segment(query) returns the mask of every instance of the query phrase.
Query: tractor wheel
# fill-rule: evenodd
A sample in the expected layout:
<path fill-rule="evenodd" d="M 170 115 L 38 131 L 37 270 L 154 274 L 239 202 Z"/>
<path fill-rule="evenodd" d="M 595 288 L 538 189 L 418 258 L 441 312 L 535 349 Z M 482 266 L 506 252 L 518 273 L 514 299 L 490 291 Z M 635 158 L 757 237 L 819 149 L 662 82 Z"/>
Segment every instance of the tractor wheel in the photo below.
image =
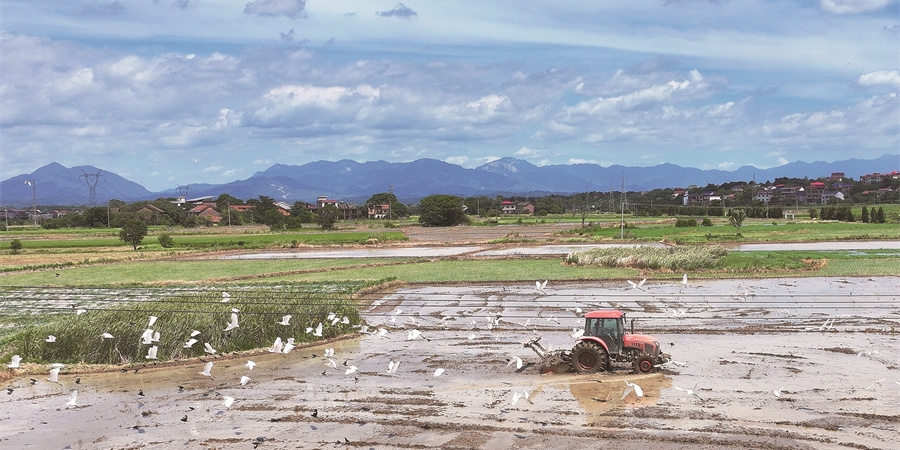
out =
<path fill-rule="evenodd" d="M 643 353 L 635 358 L 634 363 L 634 368 L 635 372 L 648 373 L 652 371 L 654 367 L 653 359 L 649 354 Z"/>
<path fill-rule="evenodd" d="M 576 372 L 584 373 L 597 372 L 606 370 L 608 366 L 608 356 L 605 350 L 597 345 L 589 341 L 581 341 L 572 349 L 572 366 Z"/>

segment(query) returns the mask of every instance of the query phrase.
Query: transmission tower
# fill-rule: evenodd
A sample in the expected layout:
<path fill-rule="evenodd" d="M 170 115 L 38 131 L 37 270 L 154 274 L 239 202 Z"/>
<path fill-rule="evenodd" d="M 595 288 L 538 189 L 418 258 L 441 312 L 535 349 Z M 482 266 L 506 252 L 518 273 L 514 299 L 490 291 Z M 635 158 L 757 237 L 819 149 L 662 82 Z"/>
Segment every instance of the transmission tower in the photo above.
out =
<path fill-rule="evenodd" d="M 96 206 L 96 187 L 98 183 L 101 176 L 102 169 L 95 174 L 90 174 L 85 172 L 84 169 L 81 169 L 83 173 L 84 182 L 88 186 L 89 190 L 89 203 L 91 207 Z"/>
<path fill-rule="evenodd" d="M 190 192 L 190 185 L 183 186 L 179 184 L 177 188 L 179 192 L 180 197 L 181 196 L 186 198 L 188 193 Z"/>

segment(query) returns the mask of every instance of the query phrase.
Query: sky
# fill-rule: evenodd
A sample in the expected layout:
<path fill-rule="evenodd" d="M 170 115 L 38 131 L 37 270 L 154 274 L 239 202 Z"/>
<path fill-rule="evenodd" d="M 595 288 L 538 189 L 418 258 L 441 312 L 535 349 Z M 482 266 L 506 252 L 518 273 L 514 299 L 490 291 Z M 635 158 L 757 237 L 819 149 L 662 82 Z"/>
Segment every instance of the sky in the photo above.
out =
<path fill-rule="evenodd" d="M 835 161 L 900 153 L 900 7 L 897 0 L 723 0 L 553 1 L 295 0 L 1 0 L 0 5 L 0 180 L 27 173 L 54 161 L 68 167 L 87 165 L 113 172 L 156 192 L 194 183 L 218 184 L 247 178 L 275 164 L 299 165 L 320 160 L 407 162 L 427 157 L 471 168 L 502 157 L 515 157 L 539 165 L 590 163 L 601 165 L 651 166 L 668 162 L 686 167 L 732 170 L 745 165 L 769 168 L 796 161 Z"/>

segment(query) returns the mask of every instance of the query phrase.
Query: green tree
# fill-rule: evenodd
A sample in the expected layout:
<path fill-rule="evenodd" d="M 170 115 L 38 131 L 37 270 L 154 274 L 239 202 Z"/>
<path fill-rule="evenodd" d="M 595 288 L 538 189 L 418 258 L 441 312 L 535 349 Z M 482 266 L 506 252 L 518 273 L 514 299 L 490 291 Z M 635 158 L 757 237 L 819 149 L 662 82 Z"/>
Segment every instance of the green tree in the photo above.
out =
<path fill-rule="evenodd" d="M 869 213 L 866 206 L 863 206 L 861 214 L 861 222 L 865 223 L 869 223 L 870 221 L 869 217 Z M 877 221 L 873 221 L 873 223 L 875 222 Z M 873 213 L 875 212 L 874 210 Z"/>
<path fill-rule="evenodd" d="M 440 194 L 424 197 L 420 202 L 421 208 L 421 212 L 419 222 L 424 226 L 453 226 L 468 223 L 468 218 L 463 207 L 464 203 L 462 198 L 456 196 Z"/>
<path fill-rule="evenodd" d="M 142 221 L 136 219 L 132 219 L 124 223 L 119 233 L 119 238 L 126 243 L 132 245 L 133 249 L 136 250 L 148 233 L 148 225 Z"/>
<path fill-rule="evenodd" d="M 22 242 L 18 239 L 14 239 L 10 241 L 10 249 L 12 254 L 17 254 L 22 250 L 23 246 Z"/>
<path fill-rule="evenodd" d="M 326 204 L 325 206 L 319 209 L 316 220 L 322 230 L 332 230 L 338 218 L 339 212 L 337 208 L 332 204 Z"/>
<path fill-rule="evenodd" d="M 384 192 L 382 193 L 377 193 L 371 196 L 365 203 L 365 206 L 386 204 L 390 205 L 390 218 L 395 219 L 410 216 L 409 208 L 404 204 L 398 201 L 394 193 Z"/>
<path fill-rule="evenodd" d="M 163 233 L 158 236 L 158 241 L 161 247 L 166 248 L 170 248 L 174 246 L 174 241 L 170 234 L 166 233 Z"/>
<path fill-rule="evenodd" d="M 312 212 L 307 209 L 307 202 L 297 201 L 293 203 L 291 209 L 290 214 L 292 218 L 297 218 L 302 223 L 315 223 L 315 216 Z"/>
<path fill-rule="evenodd" d="M 741 236 L 741 230 L 742 224 L 746 216 L 744 209 L 740 208 L 736 208 L 731 210 L 731 214 L 729 216 L 729 221 L 731 225 L 737 229 L 738 236 Z"/>

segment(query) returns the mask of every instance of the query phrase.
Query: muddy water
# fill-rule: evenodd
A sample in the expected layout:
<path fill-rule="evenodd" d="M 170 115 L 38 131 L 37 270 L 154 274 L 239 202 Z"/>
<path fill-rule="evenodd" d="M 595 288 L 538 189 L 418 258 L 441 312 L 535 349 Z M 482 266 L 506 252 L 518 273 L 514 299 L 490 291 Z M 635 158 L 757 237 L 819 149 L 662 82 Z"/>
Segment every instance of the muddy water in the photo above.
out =
<path fill-rule="evenodd" d="M 368 334 L 278 355 L 266 353 L 214 358 L 210 378 L 199 374 L 206 362 L 96 374 L 61 373 L 58 384 L 46 381 L 46 376 L 20 377 L 6 383 L 13 393 L 0 392 L 0 447 L 7 448 L 320 448 L 566 448 L 596 446 L 615 448 L 895 448 L 900 425 L 900 346 L 896 332 L 900 322 L 900 279 L 893 277 L 876 278 L 735 280 L 646 283 L 640 290 L 603 282 L 548 286 L 543 294 L 528 286 L 414 287 L 398 291 L 363 309 L 370 330 L 387 329 L 386 335 Z M 570 348 L 575 340 L 570 336 L 581 324 L 575 308 L 587 310 L 615 306 L 635 320 L 635 331 L 655 335 L 677 363 L 651 374 L 633 374 L 625 366 L 611 374 L 538 374 L 536 355 L 521 344 L 537 333 L 548 348 Z M 622 396 L 626 380 L 642 386 L 644 397 Z M 326 366 L 325 347 L 334 348 L 335 368 Z M 66 406 L 71 389 L 78 389 L 77 406 Z M 516 356 L 524 360 L 520 370 L 508 361 Z M 389 361 L 400 362 L 396 373 L 388 373 Z M 421 337 L 408 341 L 411 329 L 421 330 Z M 244 365 L 249 358 L 259 365 L 251 371 Z M 238 382 L 243 375 L 252 378 L 244 387 Z M 234 397 L 234 403 L 226 408 L 224 397 Z M 694 396 L 674 387 L 695 389 Z"/>

